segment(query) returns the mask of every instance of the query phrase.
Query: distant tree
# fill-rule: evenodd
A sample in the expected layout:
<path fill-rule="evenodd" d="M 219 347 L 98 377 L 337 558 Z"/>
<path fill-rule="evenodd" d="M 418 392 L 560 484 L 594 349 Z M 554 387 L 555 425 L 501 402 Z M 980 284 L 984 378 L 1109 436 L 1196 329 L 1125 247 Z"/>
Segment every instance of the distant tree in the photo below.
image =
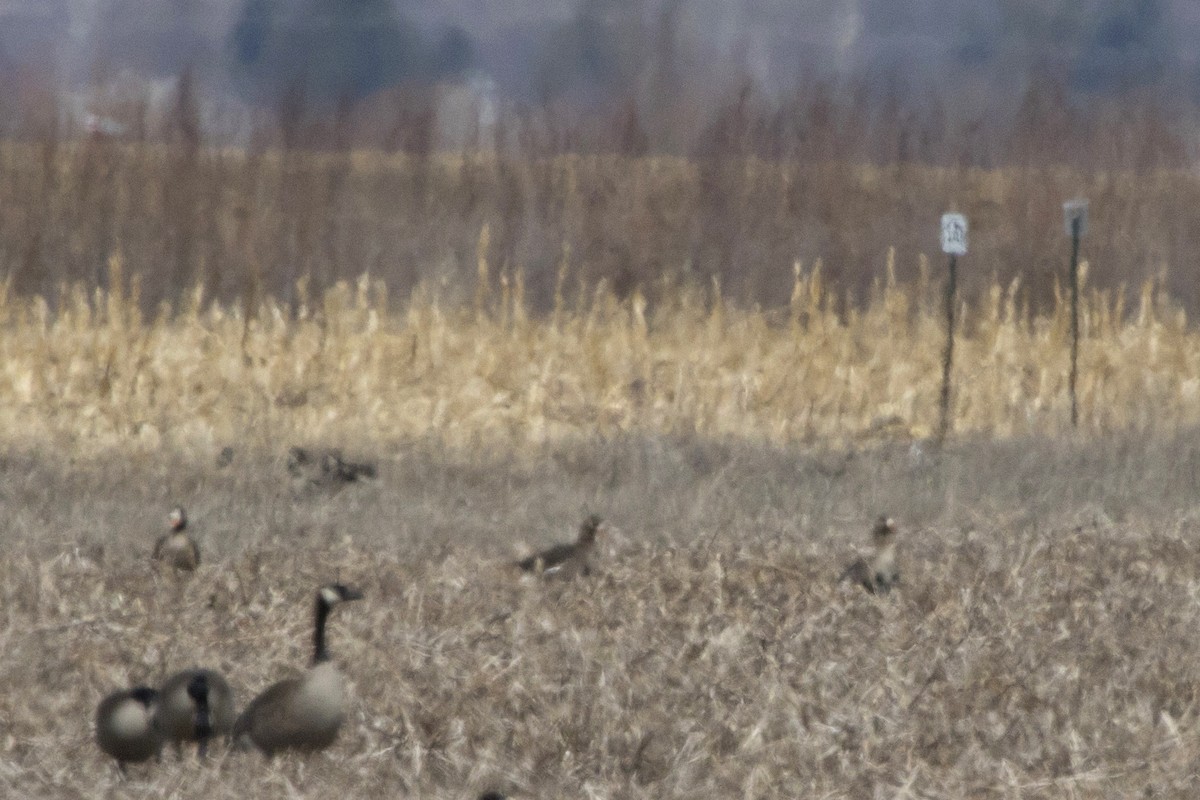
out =
<path fill-rule="evenodd" d="M 194 153 L 201 143 L 201 129 L 199 103 L 193 68 L 187 66 L 179 75 L 171 109 L 167 120 L 166 139 L 173 144 L 181 145 L 184 151 Z"/>
<path fill-rule="evenodd" d="M 279 12 L 279 0 L 246 0 L 239 18 L 230 33 L 230 43 L 237 66 L 247 66 L 257 64 L 263 56 L 266 43 Z"/>
<path fill-rule="evenodd" d="M 231 52 L 235 75 L 247 93 L 260 99 L 277 100 L 283 92 L 293 91 L 297 76 L 303 75 L 305 96 L 310 104 L 333 106 L 347 98 L 356 99 L 406 79 L 434 77 L 463 70 L 472 63 L 473 44 L 469 36 L 459 28 L 449 29 L 435 45 L 427 43 L 413 24 L 398 14 L 391 0 L 246 0 L 229 36 L 228 47 Z"/>
<path fill-rule="evenodd" d="M 584 0 L 576 16 L 551 32 L 541 46 L 539 84 L 549 99 L 567 93 L 591 93 L 604 95 L 631 84 L 634 77 L 641 72 L 646 60 L 640 2 L 633 0 Z"/>
<path fill-rule="evenodd" d="M 991 48 L 1026 64 L 1054 65 L 1067 71 L 1072 89 L 1090 92 L 1118 91 L 1148 84 L 1162 78 L 1167 58 L 1175 50 L 1166 0 L 997 0 L 998 13 Z M 977 47 L 986 36 L 976 30 Z"/>
<path fill-rule="evenodd" d="M 1088 91 L 1124 90 L 1158 81 L 1164 74 L 1167 58 L 1172 49 L 1170 26 L 1162 0 L 1108 0 L 1094 15 L 1073 74 L 1073 86 Z"/>
<path fill-rule="evenodd" d="M 98 55 L 113 67 L 130 69 L 141 75 L 164 77 L 178 74 L 190 65 L 203 63 L 219 44 L 210 39 L 206 8 L 199 0 L 101 0 L 90 36 Z"/>

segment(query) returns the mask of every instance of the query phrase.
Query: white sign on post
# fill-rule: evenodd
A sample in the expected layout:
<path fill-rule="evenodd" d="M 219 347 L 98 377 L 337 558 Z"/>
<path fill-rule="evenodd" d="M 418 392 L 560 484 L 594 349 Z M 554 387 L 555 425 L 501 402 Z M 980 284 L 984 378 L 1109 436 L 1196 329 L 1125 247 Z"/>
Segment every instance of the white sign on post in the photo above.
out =
<path fill-rule="evenodd" d="M 968 224 L 965 215 L 954 213 L 947 213 L 941 217 L 941 246 L 944 253 L 956 256 L 962 256 L 967 254 L 968 246 Z"/>
<path fill-rule="evenodd" d="M 1078 233 L 1081 237 L 1087 232 L 1088 224 L 1088 201 L 1083 199 L 1076 199 L 1063 204 L 1065 228 L 1066 233 L 1069 237 L 1074 235 L 1074 223 L 1077 218 L 1079 222 Z"/>

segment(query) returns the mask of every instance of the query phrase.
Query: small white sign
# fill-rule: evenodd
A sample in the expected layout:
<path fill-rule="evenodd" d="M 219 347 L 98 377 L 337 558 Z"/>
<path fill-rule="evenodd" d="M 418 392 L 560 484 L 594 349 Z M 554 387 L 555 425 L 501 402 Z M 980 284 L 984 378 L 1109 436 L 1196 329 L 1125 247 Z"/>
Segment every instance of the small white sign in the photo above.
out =
<path fill-rule="evenodd" d="M 943 252 L 951 255 L 960 256 L 966 255 L 968 250 L 968 224 L 965 215 L 954 213 L 948 213 L 941 216 L 941 245 Z"/>
<path fill-rule="evenodd" d="M 1074 224 L 1078 219 L 1078 235 L 1081 237 L 1086 234 L 1088 227 L 1088 201 L 1084 199 L 1077 199 L 1064 203 L 1064 220 L 1066 233 L 1069 237 L 1075 235 Z"/>

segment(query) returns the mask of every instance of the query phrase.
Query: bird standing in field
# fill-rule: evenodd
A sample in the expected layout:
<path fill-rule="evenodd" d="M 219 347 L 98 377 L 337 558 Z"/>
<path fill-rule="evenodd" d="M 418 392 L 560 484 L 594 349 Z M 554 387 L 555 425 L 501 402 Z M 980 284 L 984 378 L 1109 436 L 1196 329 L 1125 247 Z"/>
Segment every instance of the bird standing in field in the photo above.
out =
<path fill-rule="evenodd" d="M 234 694 L 227 681 L 218 673 L 212 670 L 194 668 L 179 672 L 169 677 L 160 688 L 156 722 L 164 738 L 174 743 L 177 753 L 182 753 L 182 743 L 190 741 L 197 742 L 200 756 L 206 755 L 208 740 L 215 736 L 229 736 L 235 719 Z"/>
<path fill-rule="evenodd" d="M 200 553 L 197 543 L 187 532 L 187 518 L 185 510 L 177 505 L 168 514 L 169 531 L 158 538 L 152 555 L 155 560 L 163 561 L 178 570 L 191 572 L 195 570 L 200 562 Z"/>
<path fill-rule="evenodd" d="M 252 743 L 269 757 L 281 750 L 315 751 L 327 747 L 334 741 L 345 716 L 345 702 L 342 676 L 331 659 L 326 643 L 326 621 L 333 607 L 343 602 L 361 599 L 362 593 L 339 584 L 332 584 L 321 588 L 315 597 L 314 652 L 311 668 L 301 677 L 283 680 L 269 687 L 252 700 L 235 722 L 232 733 L 235 744 Z"/>
<path fill-rule="evenodd" d="M 520 560 L 516 564 L 522 571 L 544 575 L 572 576 L 576 574 L 587 576 L 591 571 L 590 555 L 595 548 L 598 536 L 608 528 L 608 524 L 598 515 L 592 514 L 587 516 L 581 524 L 576 542 L 559 544 Z"/>
<path fill-rule="evenodd" d="M 356 482 L 363 478 L 374 478 L 378 475 L 375 466 L 369 463 L 358 463 L 345 461 L 338 450 L 316 451 L 309 450 L 299 447 L 292 447 L 289 451 L 287 466 L 288 471 L 291 476 L 293 492 L 300 494 L 313 491 L 321 491 L 335 493 L 348 484 Z"/>
<path fill-rule="evenodd" d="M 874 551 L 869 558 L 859 557 L 850 563 L 839 578 L 839 582 L 848 581 L 859 584 L 867 591 L 873 594 L 887 594 L 899 580 L 899 574 L 896 562 L 896 542 L 897 528 L 893 519 L 882 515 L 877 521 L 872 532 L 872 542 Z"/>
<path fill-rule="evenodd" d="M 134 688 L 115 692 L 105 697 L 98 706 L 95 717 L 96 741 L 103 751 L 117 760 L 120 773 L 126 775 L 126 764 L 142 762 L 160 754 L 162 738 L 154 722 L 158 696 L 156 691 L 143 685 Z"/>

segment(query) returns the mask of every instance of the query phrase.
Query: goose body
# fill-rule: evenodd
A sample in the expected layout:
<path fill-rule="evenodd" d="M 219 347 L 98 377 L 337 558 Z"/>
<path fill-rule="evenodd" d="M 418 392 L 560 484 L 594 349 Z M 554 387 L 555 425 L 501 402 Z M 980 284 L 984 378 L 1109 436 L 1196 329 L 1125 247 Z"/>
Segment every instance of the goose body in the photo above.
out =
<path fill-rule="evenodd" d="M 848 581 L 858 584 L 871 594 L 887 594 L 900 581 L 896 558 L 896 534 L 897 530 L 894 520 L 889 517 L 880 517 L 871 533 L 874 551 L 870 558 L 860 557 L 851 562 L 845 569 L 840 577 L 839 582 Z"/>
<path fill-rule="evenodd" d="M 292 447 L 289 452 L 287 467 L 292 480 L 293 490 L 298 493 L 313 490 L 338 491 L 346 485 L 357 481 L 362 478 L 375 478 L 377 474 L 375 465 L 367 463 L 357 463 L 344 460 L 338 450 L 313 451 L 298 447 Z"/>
<path fill-rule="evenodd" d="M 581 524 L 577 542 L 558 544 L 516 562 L 516 566 L 524 571 L 548 575 L 560 574 L 565 575 L 581 574 L 586 576 L 591 572 L 590 556 L 595 547 L 597 537 L 607 524 L 598 516 L 593 514 L 588 516 Z"/>
<path fill-rule="evenodd" d="M 165 740 L 174 743 L 178 751 L 184 742 L 198 742 L 203 756 L 209 738 L 216 736 L 229 736 L 235 720 L 234 693 L 226 680 L 214 670 L 194 668 L 176 673 L 167 679 L 160 689 L 156 718 L 158 726 Z"/>
<path fill-rule="evenodd" d="M 281 750 L 313 751 L 323 749 L 333 743 L 345 717 L 345 695 L 342 675 L 331 659 L 325 643 L 325 625 L 330 610 L 338 603 L 362 598 L 360 592 L 335 584 L 321 589 L 317 595 L 315 613 L 313 665 L 303 676 L 277 682 L 258 695 L 245 709 L 234 724 L 233 735 L 235 741 L 252 743 L 269 756 Z"/>
<path fill-rule="evenodd" d="M 200 563 L 200 552 L 197 544 L 186 531 L 187 523 L 186 513 L 182 507 L 175 507 L 168 516 L 170 531 L 159 537 L 156 542 L 153 554 L 155 560 L 163 561 L 178 570 L 185 571 L 194 571 Z"/>
<path fill-rule="evenodd" d="M 157 755 L 161 751 L 162 739 L 154 720 L 158 695 L 153 689 L 141 686 L 112 693 L 103 699 L 98 706 L 95 717 L 96 741 L 102 751 L 116 759 L 120 769 L 124 773 L 126 764 L 145 761 Z"/>
<path fill-rule="evenodd" d="M 334 742 L 345 716 L 345 702 L 342 676 L 332 661 L 313 666 L 304 676 L 278 682 L 256 697 L 243 712 L 238 724 L 237 735 L 247 737 L 260 749 L 269 755 L 281 750 L 290 749 L 310 751 L 324 749 Z"/>

